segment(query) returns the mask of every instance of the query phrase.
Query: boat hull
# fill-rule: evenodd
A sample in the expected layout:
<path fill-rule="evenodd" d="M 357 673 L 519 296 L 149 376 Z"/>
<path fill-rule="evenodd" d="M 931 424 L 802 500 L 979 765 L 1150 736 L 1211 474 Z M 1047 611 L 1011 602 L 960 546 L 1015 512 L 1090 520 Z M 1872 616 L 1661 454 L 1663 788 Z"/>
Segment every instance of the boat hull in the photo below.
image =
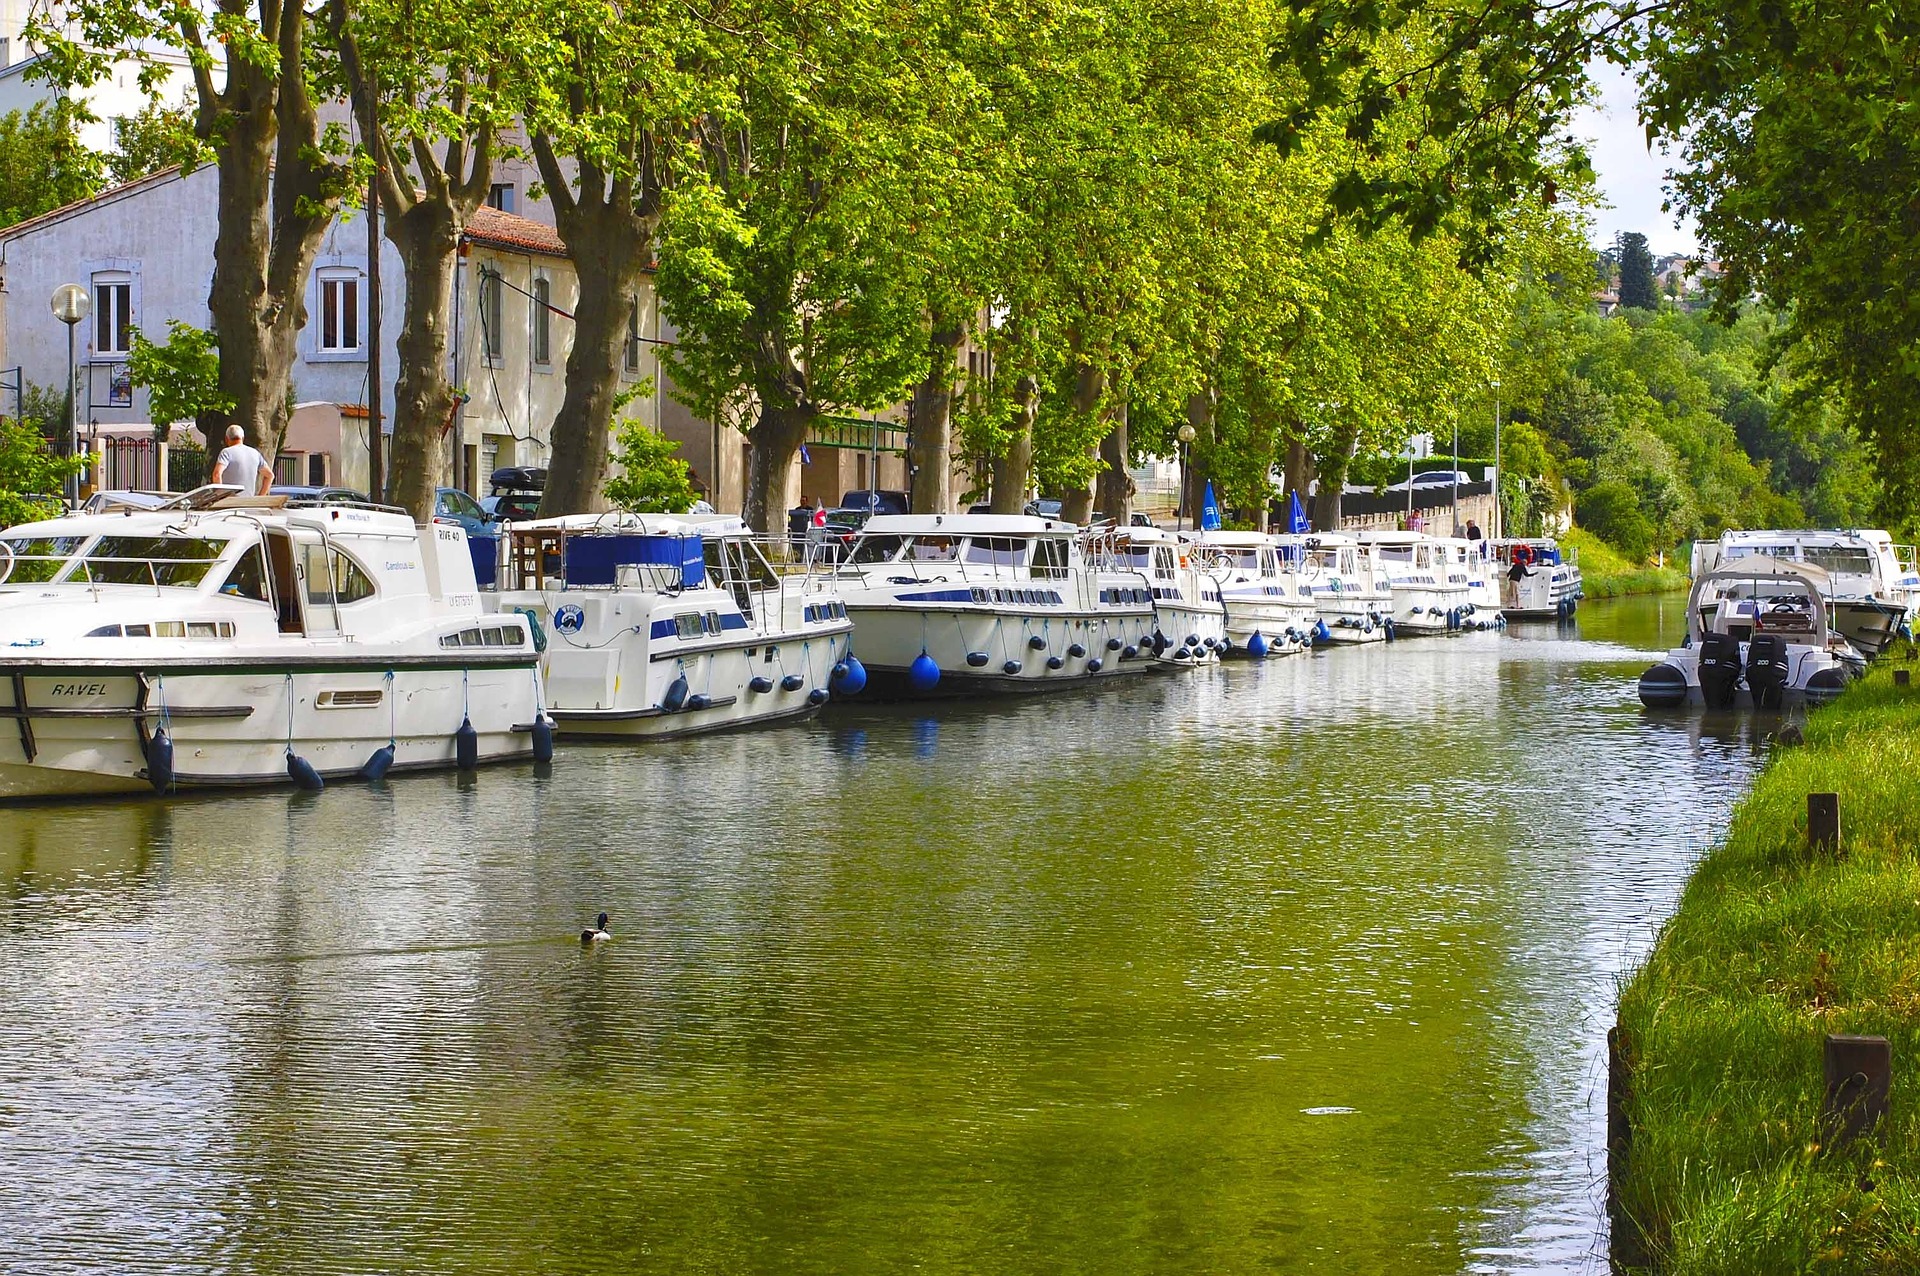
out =
<path fill-rule="evenodd" d="M 537 673 L 529 652 L 526 660 L 475 667 L 396 658 L 393 665 L 335 660 L 309 665 L 242 663 L 216 668 L 161 663 L 105 666 L 46 661 L 0 664 L 0 800 L 123 794 L 146 790 L 290 784 L 289 753 L 327 780 L 355 777 L 390 743 L 394 751 L 390 770 L 453 768 L 460 762 L 457 734 L 464 722 L 475 730 L 475 764 L 529 757 L 539 705 Z M 162 730 L 170 746 L 171 777 L 154 775 L 149 743 Z"/>
<path fill-rule="evenodd" d="M 1046 691 L 1108 681 L 1145 671 L 1151 663 L 1154 616 L 1148 605 L 1097 613 L 1077 610 L 1043 612 L 985 606 L 885 603 L 848 599 L 847 609 L 854 622 L 858 653 L 867 670 L 873 694 L 890 698 Z M 938 678 L 930 682 L 911 673 L 916 660 L 924 653 L 938 671 Z M 1076 643 L 1086 654 L 1070 655 Z"/>

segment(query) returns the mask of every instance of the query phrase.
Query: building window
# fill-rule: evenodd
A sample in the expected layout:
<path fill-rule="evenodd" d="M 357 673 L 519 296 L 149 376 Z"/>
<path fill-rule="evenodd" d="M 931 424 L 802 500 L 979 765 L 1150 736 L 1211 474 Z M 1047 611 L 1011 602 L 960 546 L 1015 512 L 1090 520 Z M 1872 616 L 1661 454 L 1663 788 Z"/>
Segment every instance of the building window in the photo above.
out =
<path fill-rule="evenodd" d="M 359 353 L 361 347 L 360 297 L 361 287 L 357 271 L 326 271 L 319 278 L 320 312 L 319 352 L 329 354 Z"/>
<path fill-rule="evenodd" d="M 274 477 L 273 482 L 278 485 L 295 486 L 302 484 L 307 453 L 281 451 L 275 456 L 273 465 Z"/>
<path fill-rule="evenodd" d="M 124 356 L 129 353 L 133 325 L 132 306 L 132 277 L 126 272 L 104 272 L 93 275 L 94 297 L 94 354 L 105 356 Z"/>
<path fill-rule="evenodd" d="M 503 281 L 498 272 L 490 268 L 483 268 L 481 276 L 480 313 L 484 350 L 489 359 L 500 359 L 504 353 L 503 330 Z"/>
<path fill-rule="evenodd" d="M 630 302 L 627 327 L 628 328 L 624 362 L 627 372 L 638 372 L 640 365 L 641 331 L 640 302 L 637 297 Z"/>
<path fill-rule="evenodd" d="M 307 483 L 311 486 L 322 487 L 328 485 L 328 454 L 317 452 L 307 454 Z"/>
<path fill-rule="evenodd" d="M 535 363 L 548 365 L 551 361 L 551 313 L 549 309 L 551 290 L 550 280 L 543 276 L 536 276 L 532 283 L 532 358 Z"/>
<path fill-rule="evenodd" d="M 490 207 L 508 213 L 515 213 L 515 187 L 512 183 L 497 182 L 491 184 L 487 201 Z"/>

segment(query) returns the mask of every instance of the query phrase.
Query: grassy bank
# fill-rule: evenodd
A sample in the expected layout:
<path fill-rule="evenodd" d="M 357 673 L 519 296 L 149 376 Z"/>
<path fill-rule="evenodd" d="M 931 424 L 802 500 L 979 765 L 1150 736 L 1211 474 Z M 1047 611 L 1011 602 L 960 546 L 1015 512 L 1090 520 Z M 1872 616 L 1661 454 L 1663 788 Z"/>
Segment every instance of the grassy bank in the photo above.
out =
<path fill-rule="evenodd" d="M 1625 1213 L 1640 1223 L 1654 1271 L 1674 1276 L 1762 1273 L 1883 1273 L 1920 1271 L 1920 854 L 1920 689 L 1896 689 L 1884 664 L 1835 704 L 1810 715 L 1803 747 L 1778 750 L 1735 816 L 1724 844 L 1703 860 L 1646 964 L 1622 991 L 1619 1014 L 1630 1065 L 1630 1144 L 1618 1188 Z M 1823 1035 L 1866 1032 L 1888 1037 L 1894 1056 L 1893 1112 L 1882 1141 L 1831 1153 L 1820 1146 Z M 1835 791 L 1842 802 L 1842 848 L 1838 855 L 1806 849 L 1806 794 Z"/>
<path fill-rule="evenodd" d="M 1585 598 L 1597 599 L 1685 590 L 1689 584 L 1684 568 L 1638 567 L 1609 544 L 1588 532 L 1576 528 L 1558 538 L 1564 550 L 1577 551 Z"/>

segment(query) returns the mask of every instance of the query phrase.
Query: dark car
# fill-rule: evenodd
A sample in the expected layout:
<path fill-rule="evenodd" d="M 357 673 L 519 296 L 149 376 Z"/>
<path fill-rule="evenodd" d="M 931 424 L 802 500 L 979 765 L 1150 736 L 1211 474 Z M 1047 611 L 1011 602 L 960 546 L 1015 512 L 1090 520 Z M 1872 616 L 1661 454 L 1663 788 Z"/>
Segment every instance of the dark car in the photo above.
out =
<path fill-rule="evenodd" d="M 493 536 L 496 532 L 486 513 L 472 496 L 457 488 L 441 487 L 436 489 L 434 522 L 461 526 L 469 537 Z"/>
<path fill-rule="evenodd" d="M 906 514 L 911 512 L 909 494 L 904 491 L 870 489 L 866 490 L 853 490 L 843 493 L 839 507 L 848 510 L 858 510 L 871 514 Z"/>
<path fill-rule="evenodd" d="M 1056 519 L 1061 517 L 1064 507 L 1062 501 L 1058 499 L 1041 497 L 1027 503 L 1023 512 L 1029 516 Z"/>
<path fill-rule="evenodd" d="M 861 529 L 872 515 L 865 509 L 832 509 L 825 512 L 824 524 L 809 524 L 806 533 L 806 543 L 819 557 L 836 562 L 845 557 L 858 537 Z"/>
<path fill-rule="evenodd" d="M 490 477 L 491 493 L 478 503 L 488 519 L 497 523 L 523 520 L 535 517 L 542 498 L 548 473 L 545 467 L 512 466 L 495 469 Z"/>
<path fill-rule="evenodd" d="M 369 504 L 368 496 L 353 490 L 337 487 L 317 485 L 276 485 L 269 488 L 268 495 L 285 496 L 291 505 Z"/>

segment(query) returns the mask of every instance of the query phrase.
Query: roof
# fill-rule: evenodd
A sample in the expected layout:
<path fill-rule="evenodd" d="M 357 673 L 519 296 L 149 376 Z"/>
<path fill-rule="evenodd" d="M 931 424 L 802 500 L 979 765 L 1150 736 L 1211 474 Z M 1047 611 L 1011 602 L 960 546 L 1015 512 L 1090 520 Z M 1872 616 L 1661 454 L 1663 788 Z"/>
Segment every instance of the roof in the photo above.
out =
<path fill-rule="evenodd" d="M 1079 529 L 1073 524 L 1060 520 L 1021 515 L 965 514 L 910 514 L 906 515 L 875 515 L 866 522 L 863 529 L 868 534 L 900 535 L 995 536 L 1031 536 L 1043 533 L 1074 533 Z"/>
<path fill-rule="evenodd" d="M 481 206 L 468 218 L 465 237 L 468 242 L 485 246 L 564 259 L 568 256 L 566 247 L 554 227 L 488 206 Z"/>
<path fill-rule="evenodd" d="M 93 196 L 77 200 L 8 226 L 0 227 L 0 241 L 15 239 L 83 211 L 113 203 L 153 186 L 157 186 L 186 175 L 180 165 L 173 165 L 103 191 Z"/>

